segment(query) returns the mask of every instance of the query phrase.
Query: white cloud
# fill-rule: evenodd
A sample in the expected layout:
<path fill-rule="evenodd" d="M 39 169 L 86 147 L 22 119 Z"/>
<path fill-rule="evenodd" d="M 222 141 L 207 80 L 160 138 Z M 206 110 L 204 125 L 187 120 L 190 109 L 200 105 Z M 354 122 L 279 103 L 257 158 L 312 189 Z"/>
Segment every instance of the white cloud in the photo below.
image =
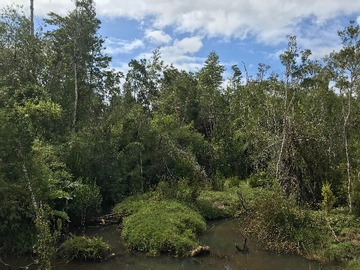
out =
<path fill-rule="evenodd" d="M 196 36 L 201 36 L 205 38 L 216 37 L 225 40 L 255 38 L 257 42 L 269 45 L 283 44 L 286 40 L 286 34 L 297 35 L 299 44 L 303 48 L 310 48 L 318 58 L 339 47 L 339 40 L 335 32 L 343 25 L 335 20 L 340 16 L 351 16 L 360 24 L 360 1 L 348 0 L 337 1 L 333 0 L 274 0 L 270 1 L 258 0 L 183 0 L 179 1 L 161 0 L 95 0 L 98 16 L 119 17 L 145 22 L 143 27 L 150 30 L 145 31 L 145 40 L 160 45 L 167 45 L 161 50 L 177 63 L 196 63 L 189 66 L 195 67 L 197 62 L 193 62 L 186 58 L 200 49 L 202 45 L 202 40 Z M 73 0 L 35 0 L 35 15 L 43 16 L 52 11 L 63 14 L 74 8 Z M 144 46 L 144 42 L 140 40 L 134 40 L 130 42 L 119 40 L 114 43 L 107 43 L 108 52 L 112 54 L 128 53 Z M 21 4 L 28 12 L 29 0 L 0 0 L 0 8 L 10 4 Z M 172 41 L 171 37 L 164 31 L 171 28 L 175 34 L 184 34 L 194 36 L 191 38 Z"/>
<path fill-rule="evenodd" d="M 196 57 L 194 54 L 200 50 L 203 45 L 202 38 L 198 36 L 194 36 L 192 37 L 186 37 L 180 40 L 176 40 L 170 45 L 162 47 L 160 49 L 161 54 L 164 61 L 168 64 L 172 64 L 176 67 L 188 71 L 195 71 L 201 67 L 203 63 L 204 58 Z"/>
<path fill-rule="evenodd" d="M 158 30 L 148 29 L 147 31 L 146 29 L 145 35 L 146 39 L 150 40 L 152 43 L 159 44 L 166 44 L 170 42 L 171 41 L 171 37 L 163 31 L 162 30 Z"/>
<path fill-rule="evenodd" d="M 274 0 L 270 1 L 256 0 L 221 0 L 184 0 L 180 1 L 158 0 L 134 0 L 130 1 L 118 0 L 95 0 L 98 14 L 102 16 L 119 17 L 124 17 L 141 21 L 149 17 L 152 17 L 152 27 L 160 31 L 167 26 L 174 26 L 179 32 L 200 33 L 213 37 L 230 37 L 243 38 L 250 35 L 256 37 L 259 41 L 274 44 L 284 40 L 284 35 L 293 33 L 304 18 L 313 17 L 315 22 L 319 25 L 339 15 L 352 15 L 360 13 L 360 1 L 348 0 L 337 1 L 319 0 L 304 0 L 300 1 L 288 0 Z M 73 0 L 35 0 L 35 14 L 44 15 L 50 11 L 62 13 L 73 8 Z M 29 6 L 28 0 L 1 0 L 0 7 L 13 3 Z"/>
<path fill-rule="evenodd" d="M 203 45 L 201 38 L 199 36 L 195 36 L 193 37 L 187 37 L 181 40 L 176 40 L 171 48 L 173 51 L 177 51 L 180 53 L 185 54 L 189 53 L 191 54 L 197 52 Z"/>
<path fill-rule="evenodd" d="M 132 40 L 133 41 L 124 40 L 113 38 L 107 38 L 105 41 L 106 53 L 107 53 L 114 56 L 114 55 L 123 54 L 128 54 L 132 52 L 137 49 L 144 47 L 144 44 L 142 40 L 138 39 Z"/>

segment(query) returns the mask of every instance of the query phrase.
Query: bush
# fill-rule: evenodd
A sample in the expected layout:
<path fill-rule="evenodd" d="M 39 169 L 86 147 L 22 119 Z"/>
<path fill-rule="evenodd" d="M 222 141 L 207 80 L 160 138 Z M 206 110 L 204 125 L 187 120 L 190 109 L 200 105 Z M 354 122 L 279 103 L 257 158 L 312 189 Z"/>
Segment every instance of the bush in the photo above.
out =
<path fill-rule="evenodd" d="M 196 201 L 196 205 L 203 216 L 207 219 L 215 219 L 226 218 L 235 216 L 239 207 L 239 198 L 236 193 L 236 189 L 229 189 L 225 191 L 202 191 Z"/>
<path fill-rule="evenodd" d="M 249 177 L 247 181 L 249 186 L 253 188 L 260 187 L 269 187 L 273 186 L 274 179 L 269 179 L 265 172 L 261 171 Z"/>
<path fill-rule="evenodd" d="M 240 182 L 240 181 L 238 177 L 229 177 L 224 180 L 224 188 L 226 189 L 235 187 L 239 186 Z"/>
<path fill-rule="evenodd" d="M 187 204 L 193 204 L 195 200 L 198 195 L 198 187 L 189 185 L 189 180 L 185 178 L 182 178 L 176 182 L 172 185 L 171 185 L 167 182 L 163 181 L 159 182 L 155 190 L 152 195 L 154 199 L 159 200 L 157 201 L 164 199 L 171 200 L 175 200 L 186 203 Z"/>
<path fill-rule="evenodd" d="M 335 197 L 331 189 L 331 184 L 327 182 L 325 182 L 322 186 L 321 193 L 323 198 L 322 203 L 322 209 L 327 213 L 329 213 L 333 207 L 333 206 L 335 202 Z"/>
<path fill-rule="evenodd" d="M 296 204 L 294 199 L 284 197 L 281 191 L 277 189 L 265 190 L 253 198 L 251 212 L 247 226 L 248 231 L 256 236 L 260 242 L 265 244 L 266 248 L 278 252 L 292 252 L 304 254 L 312 251 L 322 245 L 323 225 L 324 220 L 320 217 L 313 218 L 311 211 L 299 208 Z"/>
<path fill-rule="evenodd" d="M 355 249 L 353 245 L 349 242 L 341 242 L 339 243 L 335 243 L 330 245 L 324 250 L 323 255 L 323 256 L 326 261 L 338 263 L 342 262 L 347 261 L 353 258 L 353 256 Z"/>
<path fill-rule="evenodd" d="M 68 261 L 70 261 L 74 259 L 82 261 L 88 261 L 101 260 L 105 259 L 110 251 L 110 247 L 107 243 L 103 241 L 101 237 L 74 236 L 65 241 L 65 242 L 61 244 L 60 249 L 60 256 Z"/>
<path fill-rule="evenodd" d="M 125 219 L 123 226 L 122 236 L 130 249 L 146 252 L 151 255 L 167 254 L 171 255 L 184 256 L 191 250 L 198 246 L 197 236 L 206 229 L 206 225 L 201 215 L 187 207 L 177 202 L 164 200 L 160 202 L 148 201 L 136 212 Z"/>

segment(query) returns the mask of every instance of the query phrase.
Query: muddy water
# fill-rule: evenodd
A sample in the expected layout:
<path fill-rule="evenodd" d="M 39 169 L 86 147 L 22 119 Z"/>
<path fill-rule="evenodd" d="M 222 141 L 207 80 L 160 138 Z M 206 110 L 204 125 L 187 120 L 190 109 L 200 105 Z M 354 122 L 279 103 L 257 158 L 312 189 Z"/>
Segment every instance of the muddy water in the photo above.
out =
<path fill-rule="evenodd" d="M 88 232 L 91 234 L 100 236 L 114 247 L 113 250 L 118 256 L 106 262 L 98 263 L 78 263 L 72 262 L 67 264 L 63 263 L 58 264 L 56 270 L 116 270 L 120 269 L 143 270 L 175 270 L 182 269 L 191 270 L 199 269 L 238 270 L 317 270 L 321 269 L 326 270 L 337 270 L 342 269 L 338 266 L 330 265 L 324 266 L 316 262 L 310 261 L 298 256 L 282 254 L 275 254 L 266 252 L 260 249 L 258 245 L 254 242 L 248 241 L 249 253 L 243 254 L 237 251 L 235 247 L 235 243 L 242 245 L 243 240 L 236 221 L 221 221 L 208 223 L 208 229 L 201 240 L 201 244 L 210 246 L 213 254 L 217 254 L 221 256 L 213 256 L 203 257 L 195 259 L 191 258 L 172 258 L 164 256 L 158 257 L 148 257 L 142 254 L 127 251 L 120 239 L 120 233 L 116 231 L 114 227 L 110 227 L 98 229 Z"/>

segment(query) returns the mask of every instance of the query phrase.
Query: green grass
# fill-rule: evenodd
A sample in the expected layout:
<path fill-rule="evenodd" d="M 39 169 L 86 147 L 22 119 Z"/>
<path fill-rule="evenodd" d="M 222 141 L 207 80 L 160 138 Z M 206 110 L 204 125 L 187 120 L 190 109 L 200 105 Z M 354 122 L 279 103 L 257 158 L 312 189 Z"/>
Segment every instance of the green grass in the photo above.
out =
<path fill-rule="evenodd" d="M 61 244 L 60 249 L 60 256 L 68 261 L 74 260 L 87 261 L 102 260 L 106 258 L 110 250 L 110 246 L 99 237 L 77 236 L 73 236 L 65 241 L 65 242 Z"/>
<path fill-rule="evenodd" d="M 350 261 L 344 268 L 344 270 L 359 270 L 360 268 L 360 259 L 355 259 L 357 260 Z"/>
<path fill-rule="evenodd" d="M 209 191 L 209 190 L 201 192 L 199 196 L 196 200 L 196 204 L 199 210 L 203 216 L 207 219 L 217 219 L 233 217 L 235 216 L 239 207 L 240 202 L 235 188 L 231 189 L 227 189 L 224 191 Z"/>
<path fill-rule="evenodd" d="M 118 214 L 122 216 L 122 217 L 126 217 L 137 212 L 138 211 L 146 204 L 150 201 L 152 200 L 151 195 L 152 194 L 146 193 L 145 194 L 139 195 L 134 195 L 127 198 L 121 202 L 115 205 L 116 206 L 112 209 L 112 213 Z"/>
<path fill-rule="evenodd" d="M 148 253 L 150 255 L 168 254 L 178 256 L 185 256 L 193 249 L 198 246 L 197 236 L 206 229 L 206 223 L 200 214 L 178 202 L 165 200 L 158 202 L 150 201 L 143 203 L 142 207 L 124 220 L 122 236 L 130 249 Z"/>

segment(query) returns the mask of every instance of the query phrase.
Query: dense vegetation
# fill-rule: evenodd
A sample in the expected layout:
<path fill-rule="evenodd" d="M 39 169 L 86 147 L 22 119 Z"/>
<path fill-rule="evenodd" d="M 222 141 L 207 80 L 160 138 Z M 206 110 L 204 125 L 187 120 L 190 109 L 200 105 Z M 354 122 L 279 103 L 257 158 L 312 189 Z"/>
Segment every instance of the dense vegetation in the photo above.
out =
<path fill-rule="evenodd" d="M 49 269 L 56 254 L 55 246 L 69 230 L 69 224 L 82 225 L 99 210 L 108 209 L 131 195 L 140 194 L 156 190 L 158 198 L 177 200 L 203 212 L 210 218 L 220 217 L 224 212 L 216 213 L 207 206 L 215 205 L 219 209 L 236 202 L 246 213 L 243 217 L 256 229 L 260 238 L 271 248 L 278 250 L 289 250 L 309 255 L 312 247 L 331 244 L 331 250 L 317 256 L 340 261 L 353 258 L 358 250 L 360 205 L 360 102 L 359 98 L 360 74 L 360 28 L 353 22 L 338 34 L 344 47 L 321 60 L 315 60 L 308 49 L 299 48 L 294 36 L 289 37 L 288 46 L 280 56 L 285 73 L 272 72 L 270 66 L 259 64 L 257 74 L 244 74 L 237 65 L 233 65 L 231 78 L 224 78 L 225 69 L 215 52 L 211 52 L 201 68 L 194 73 L 164 65 L 159 49 L 148 59 L 130 60 L 128 74 L 122 74 L 110 68 L 111 58 L 103 53 L 104 40 L 98 33 L 100 22 L 97 18 L 92 0 L 76 0 L 76 9 L 64 17 L 51 12 L 44 21 L 50 27 L 33 32 L 33 22 L 16 9 L 8 8 L 1 13 L 0 26 L 0 249 L 15 253 L 35 253 L 40 269 Z M 128 211 L 128 224 L 150 213 L 141 211 L 141 205 L 133 201 L 133 209 L 122 209 Z M 258 197 L 239 195 L 233 187 L 244 186 L 246 178 L 248 194 L 260 192 Z M 224 216 L 235 215 L 238 209 L 230 209 Z M 349 258 L 330 258 L 340 254 L 350 254 Z M 180 254 L 176 247 L 160 247 Z M 133 237 L 129 231 L 122 234 L 129 240 Z M 140 249 L 154 252 L 152 247 Z"/>

